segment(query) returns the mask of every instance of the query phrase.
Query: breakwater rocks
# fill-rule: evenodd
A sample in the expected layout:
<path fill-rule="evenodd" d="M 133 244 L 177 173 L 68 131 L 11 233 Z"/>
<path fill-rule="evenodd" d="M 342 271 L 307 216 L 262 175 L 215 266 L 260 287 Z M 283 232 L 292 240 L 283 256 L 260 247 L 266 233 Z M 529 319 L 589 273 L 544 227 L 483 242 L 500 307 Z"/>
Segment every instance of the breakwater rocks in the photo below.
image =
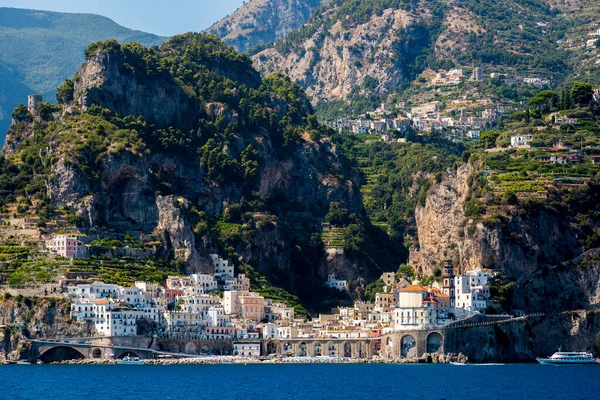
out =
<path fill-rule="evenodd" d="M 421 357 L 390 359 L 384 359 L 376 357 L 368 359 L 345 358 L 331 357 L 294 357 L 254 358 L 223 356 L 184 358 L 174 358 L 143 360 L 146 365 L 191 365 L 214 364 L 327 364 L 337 363 L 342 364 L 368 363 L 377 364 L 403 364 L 426 363 L 464 363 L 468 362 L 467 357 L 461 354 L 436 354 L 426 354 Z M 74 365 L 114 365 L 118 364 L 117 360 L 111 359 L 77 359 L 51 363 L 53 364 Z"/>

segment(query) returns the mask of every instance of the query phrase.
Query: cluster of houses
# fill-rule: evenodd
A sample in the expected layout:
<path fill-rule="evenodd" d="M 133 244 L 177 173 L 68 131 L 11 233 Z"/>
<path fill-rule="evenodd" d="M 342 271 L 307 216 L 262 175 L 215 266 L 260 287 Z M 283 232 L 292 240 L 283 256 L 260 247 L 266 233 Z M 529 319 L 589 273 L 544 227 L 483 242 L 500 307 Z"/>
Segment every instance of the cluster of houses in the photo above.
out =
<path fill-rule="evenodd" d="M 233 265 L 216 255 L 211 255 L 216 270 L 214 274 L 194 274 L 187 276 L 170 276 L 164 286 L 146 282 L 136 282 L 132 288 L 95 281 L 66 287 L 71 303 L 71 318 L 78 321 L 90 321 L 99 336 L 131 336 L 154 332 L 165 337 L 216 340 L 232 340 L 234 355 L 260 356 L 260 348 L 256 340 L 307 338 L 363 338 L 376 337 L 392 331 L 418 329 L 443 326 L 451 321 L 468 317 L 486 309 L 489 296 L 488 280 L 491 274 L 478 269 L 461 276 L 454 276 L 451 262 L 446 263 L 441 283 L 426 286 L 397 277 L 393 272 L 382 275 L 384 290 L 376 295 L 375 302 L 355 302 L 353 306 L 338 308 L 331 314 L 322 314 L 311 320 L 297 319 L 293 308 L 266 298 L 250 290 L 250 281 L 242 274 L 233 277 Z M 340 290 L 346 290 L 346 282 L 338 280 L 331 274 L 328 284 Z M 151 328 L 144 331 L 143 325 Z"/>
<path fill-rule="evenodd" d="M 477 116 L 466 114 L 463 108 L 459 117 L 443 116 L 441 111 L 444 106 L 441 102 L 434 101 L 413 107 L 405 112 L 397 113 L 398 116 L 393 117 L 391 111 L 393 107 L 386 103 L 382 103 L 378 109 L 358 119 L 343 118 L 322 122 L 326 125 L 340 132 L 348 132 L 356 134 L 381 134 L 385 142 L 397 141 L 404 143 L 405 139 L 393 139 L 389 132 L 396 132 L 401 136 L 411 129 L 420 132 L 427 132 L 447 130 L 454 136 L 465 137 L 471 139 L 478 139 L 481 130 L 494 126 L 499 120 L 504 111 L 503 107 L 486 108 Z M 404 104 L 397 104 L 396 108 L 404 107 Z"/>

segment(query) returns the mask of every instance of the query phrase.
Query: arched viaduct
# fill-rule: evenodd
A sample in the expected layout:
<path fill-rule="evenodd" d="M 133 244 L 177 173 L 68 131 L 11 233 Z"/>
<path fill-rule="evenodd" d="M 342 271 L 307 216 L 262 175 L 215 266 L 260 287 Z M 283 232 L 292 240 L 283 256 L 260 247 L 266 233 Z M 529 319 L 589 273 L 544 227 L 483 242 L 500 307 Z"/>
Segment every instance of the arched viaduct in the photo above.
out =
<path fill-rule="evenodd" d="M 394 332 L 381 336 L 381 355 L 384 359 L 391 360 L 403 358 L 418 358 L 427 353 L 445 353 L 445 333 L 441 330 L 411 330 Z"/>

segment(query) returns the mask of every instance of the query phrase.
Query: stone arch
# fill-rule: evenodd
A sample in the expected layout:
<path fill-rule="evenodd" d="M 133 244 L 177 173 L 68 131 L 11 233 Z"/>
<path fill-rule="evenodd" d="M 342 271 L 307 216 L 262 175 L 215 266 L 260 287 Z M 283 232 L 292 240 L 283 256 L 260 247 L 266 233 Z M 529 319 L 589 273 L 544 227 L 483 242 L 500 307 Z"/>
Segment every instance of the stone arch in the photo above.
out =
<path fill-rule="evenodd" d="M 277 352 L 277 343 L 273 341 L 269 341 L 267 344 L 266 349 L 267 355 L 276 354 Z"/>
<path fill-rule="evenodd" d="M 96 348 L 92 350 L 91 354 L 91 358 L 97 359 L 102 358 L 102 350 L 100 348 Z"/>
<path fill-rule="evenodd" d="M 201 349 L 201 353 L 204 354 L 210 355 L 214 354 L 214 348 L 211 344 L 207 343 L 206 343 L 202 345 Z"/>
<path fill-rule="evenodd" d="M 426 341 L 427 353 L 438 353 L 443 351 L 443 336 L 438 332 L 431 332 L 427 337 Z"/>
<path fill-rule="evenodd" d="M 307 343 L 305 342 L 301 342 L 299 345 L 298 350 L 298 354 L 296 354 L 300 357 L 306 357 L 308 356 L 308 352 Z"/>
<path fill-rule="evenodd" d="M 315 342 L 313 346 L 313 356 L 315 357 L 322 356 L 322 346 L 320 342 Z"/>
<path fill-rule="evenodd" d="M 173 353 L 180 353 L 180 347 L 178 343 L 171 343 L 169 346 L 169 351 Z"/>
<path fill-rule="evenodd" d="M 415 339 L 412 335 L 407 334 L 401 338 L 400 347 L 400 358 L 411 358 L 417 356 L 417 343 Z"/>
<path fill-rule="evenodd" d="M 291 342 L 284 342 L 282 346 L 282 355 L 284 355 L 289 356 L 293 354 L 294 350 L 293 351 L 293 346 Z"/>
<path fill-rule="evenodd" d="M 134 351 L 128 350 L 124 350 L 126 351 L 123 351 L 115 358 L 119 359 L 123 359 L 127 357 L 137 357 L 141 359 L 146 358 Z"/>
<path fill-rule="evenodd" d="M 68 360 L 83 359 L 88 358 L 80 351 L 72 347 L 68 346 L 56 346 L 48 349 L 41 353 L 38 357 L 38 359 L 45 363 L 59 362 Z"/>
<path fill-rule="evenodd" d="M 197 352 L 197 348 L 196 344 L 192 342 L 189 342 L 185 344 L 185 353 L 188 354 L 196 354 Z"/>
<path fill-rule="evenodd" d="M 347 358 L 351 358 L 352 356 L 352 348 L 351 343 L 347 342 L 344 342 L 342 347 L 343 357 Z"/>

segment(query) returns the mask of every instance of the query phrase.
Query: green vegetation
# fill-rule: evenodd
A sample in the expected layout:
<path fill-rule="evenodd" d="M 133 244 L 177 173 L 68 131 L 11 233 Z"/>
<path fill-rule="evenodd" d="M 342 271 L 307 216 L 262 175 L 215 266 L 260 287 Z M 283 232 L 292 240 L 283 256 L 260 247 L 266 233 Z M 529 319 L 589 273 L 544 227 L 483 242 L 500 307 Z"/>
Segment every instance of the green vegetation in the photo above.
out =
<path fill-rule="evenodd" d="M 334 139 L 343 149 L 349 164 L 357 167 L 361 174 L 361 193 L 370 220 L 373 224 L 382 228 L 390 237 L 397 247 L 415 243 L 404 243 L 406 238 L 416 238 L 416 228 L 414 218 L 414 210 L 418 203 L 424 204 L 426 193 L 431 184 L 439 180 L 446 169 L 453 166 L 460 158 L 461 153 L 464 149 L 459 145 L 444 141 L 434 136 L 428 137 L 420 137 L 418 142 L 398 143 L 384 143 L 369 136 L 351 135 L 337 135 Z"/>
<path fill-rule="evenodd" d="M 5 100 L 0 100 L 0 104 L 4 110 L 9 110 L 26 100 L 27 94 L 39 93 L 51 100 L 54 96 L 54 91 L 61 82 L 79 68 L 83 60 L 82 51 L 92 42 L 113 38 L 123 42 L 137 42 L 147 45 L 160 45 L 165 39 L 157 36 L 125 28 L 102 16 L 87 14 L 71 14 L 51 12 L 37 12 L 33 10 L 2 8 L 0 19 L 0 79 L 3 83 Z M 4 142 L 4 135 L 10 123 L 10 118 L 0 119 L 0 143 Z M 3 68 L 19 72 L 16 74 L 4 73 Z M 66 91 L 62 90 L 57 92 L 63 97 Z"/>

